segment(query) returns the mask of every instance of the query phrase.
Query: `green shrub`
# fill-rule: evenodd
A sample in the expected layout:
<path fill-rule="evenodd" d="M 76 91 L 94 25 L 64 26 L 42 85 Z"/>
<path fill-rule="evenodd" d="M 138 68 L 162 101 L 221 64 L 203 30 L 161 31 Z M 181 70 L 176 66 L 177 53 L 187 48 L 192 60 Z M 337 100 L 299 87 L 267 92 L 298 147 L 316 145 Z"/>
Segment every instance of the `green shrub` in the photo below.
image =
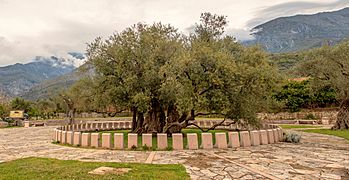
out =
<path fill-rule="evenodd" d="M 285 142 L 294 143 L 299 143 L 301 138 L 302 137 L 298 134 L 291 132 L 292 133 L 288 133 L 284 134 L 284 140 Z"/>
<path fill-rule="evenodd" d="M 311 114 L 307 114 L 305 118 L 305 119 L 310 120 L 314 120 L 319 119 L 319 118 L 315 116 L 316 115 L 309 113 Z"/>

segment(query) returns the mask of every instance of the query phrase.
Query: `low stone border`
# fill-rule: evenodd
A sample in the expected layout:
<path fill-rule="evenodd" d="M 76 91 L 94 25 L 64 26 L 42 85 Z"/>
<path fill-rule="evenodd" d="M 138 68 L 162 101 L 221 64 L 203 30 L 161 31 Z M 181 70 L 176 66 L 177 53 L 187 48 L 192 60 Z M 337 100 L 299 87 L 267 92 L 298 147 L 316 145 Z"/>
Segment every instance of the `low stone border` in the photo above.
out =
<path fill-rule="evenodd" d="M 198 134 L 194 133 L 187 133 L 187 147 L 183 148 L 183 133 L 172 133 L 172 148 L 175 150 L 192 149 L 190 150 L 201 149 L 211 149 L 215 148 L 222 149 L 243 147 L 256 146 L 275 143 L 283 141 L 283 131 L 279 126 L 273 125 L 264 125 L 263 129 L 247 131 L 236 131 L 236 125 L 229 126 L 218 126 L 217 129 L 223 129 L 228 130 L 228 139 L 225 132 L 219 133 L 215 133 L 216 144 L 213 143 L 212 133 L 201 133 L 202 144 L 198 144 Z M 61 144 L 66 144 L 75 146 L 99 148 L 110 149 L 117 149 L 121 150 L 126 149 L 131 149 L 138 146 L 138 134 L 129 133 L 127 147 L 124 147 L 124 133 L 114 133 L 113 138 L 111 133 L 97 133 L 93 131 L 119 130 L 124 129 L 131 129 L 131 122 L 127 121 L 120 121 L 118 122 L 96 122 L 63 126 L 55 129 L 52 135 L 52 140 Z M 168 148 L 168 143 L 167 134 L 161 133 L 157 133 L 157 150 L 164 150 Z M 152 147 L 152 134 L 142 134 L 142 146 Z M 197 123 L 200 127 L 207 128 L 212 126 L 217 121 L 198 121 Z"/>

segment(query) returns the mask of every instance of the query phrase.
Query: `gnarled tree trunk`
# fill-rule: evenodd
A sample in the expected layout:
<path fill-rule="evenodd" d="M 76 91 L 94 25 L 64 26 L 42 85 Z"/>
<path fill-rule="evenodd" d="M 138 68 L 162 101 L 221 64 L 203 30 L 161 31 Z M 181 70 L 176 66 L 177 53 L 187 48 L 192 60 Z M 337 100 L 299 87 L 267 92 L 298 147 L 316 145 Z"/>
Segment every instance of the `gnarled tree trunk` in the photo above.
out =
<path fill-rule="evenodd" d="M 336 130 L 341 129 L 349 129 L 349 98 L 345 98 L 343 102 L 341 103 L 340 108 L 340 109 L 337 116 L 337 120 L 335 124 L 335 125 L 331 128 Z"/>

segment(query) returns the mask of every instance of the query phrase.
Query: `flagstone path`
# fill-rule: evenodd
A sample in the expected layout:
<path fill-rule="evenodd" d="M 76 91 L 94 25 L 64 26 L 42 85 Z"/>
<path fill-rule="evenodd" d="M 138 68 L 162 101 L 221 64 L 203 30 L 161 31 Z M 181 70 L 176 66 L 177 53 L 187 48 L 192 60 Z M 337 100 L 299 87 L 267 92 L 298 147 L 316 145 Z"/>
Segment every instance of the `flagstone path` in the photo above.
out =
<path fill-rule="evenodd" d="M 135 151 L 119 151 L 96 149 L 90 149 L 76 148 L 52 144 L 50 141 L 50 135 L 54 127 L 32 127 L 30 128 L 20 128 L 0 129 L 0 163 L 26 157 L 42 157 L 55 158 L 63 160 L 97 161 L 120 162 L 132 162 L 145 163 L 166 164 L 179 163 L 185 166 L 192 179 L 297 179 L 349 179 L 349 142 L 339 137 L 318 134 L 299 132 L 302 136 L 301 144 L 282 143 L 245 148 L 222 150 L 206 150 L 160 151 L 155 152 Z"/>

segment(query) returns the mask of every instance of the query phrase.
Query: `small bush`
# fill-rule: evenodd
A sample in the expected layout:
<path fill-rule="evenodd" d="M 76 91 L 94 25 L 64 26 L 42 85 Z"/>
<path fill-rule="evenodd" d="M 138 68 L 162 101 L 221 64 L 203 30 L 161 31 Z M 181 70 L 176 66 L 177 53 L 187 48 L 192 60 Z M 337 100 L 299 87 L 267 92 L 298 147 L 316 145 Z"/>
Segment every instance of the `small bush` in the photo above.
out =
<path fill-rule="evenodd" d="M 167 147 L 166 150 L 168 151 L 172 151 L 173 149 L 173 147 Z"/>
<path fill-rule="evenodd" d="M 142 148 L 143 151 L 147 151 L 150 150 L 150 147 L 146 146 L 148 145 L 143 145 Z"/>
<path fill-rule="evenodd" d="M 137 146 L 133 145 L 131 148 L 131 150 L 137 150 Z"/>
<path fill-rule="evenodd" d="M 305 119 L 309 120 L 313 120 L 320 119 L 318 118 L 313 114 L 307 114 L 305 118 Z"/>
<path fill-rule="evenodd" d="M 299 143 L 301 138 L 301 135 L 294 133 L 287 133 L 285 134 L 284 135 L 284 140 L 285 142 L 294 143 Z"/>

